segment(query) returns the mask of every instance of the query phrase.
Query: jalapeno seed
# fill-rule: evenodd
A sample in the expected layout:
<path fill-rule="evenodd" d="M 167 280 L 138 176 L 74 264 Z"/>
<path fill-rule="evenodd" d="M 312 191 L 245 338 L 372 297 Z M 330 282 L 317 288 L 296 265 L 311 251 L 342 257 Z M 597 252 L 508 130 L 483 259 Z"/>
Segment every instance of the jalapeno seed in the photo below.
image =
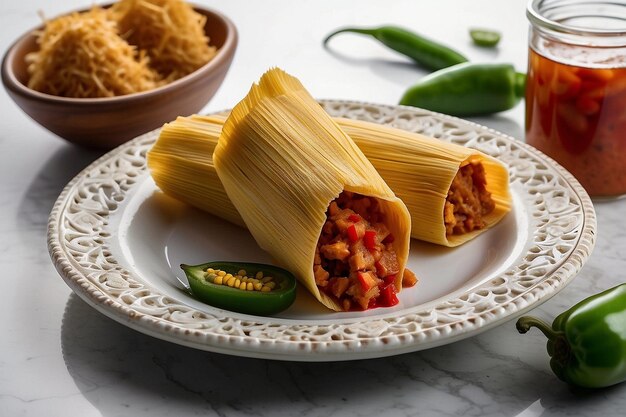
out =
<path fill-rule="evenodd" d="M 257 272 L 254 276 L 247 276 L 245 270 L 241 270 L 237 272 L 237 275 L 233 275 L 222 270 L 212 268 L 208 268 L 205 272 L 205 278 L 210 282 L 216 285 L 223 285 L 236 288 L 243 291 L 252 291 L 269 292 L 276 288 L 276 283 L 272 276 L 264 276 L 262 271 Z"/>

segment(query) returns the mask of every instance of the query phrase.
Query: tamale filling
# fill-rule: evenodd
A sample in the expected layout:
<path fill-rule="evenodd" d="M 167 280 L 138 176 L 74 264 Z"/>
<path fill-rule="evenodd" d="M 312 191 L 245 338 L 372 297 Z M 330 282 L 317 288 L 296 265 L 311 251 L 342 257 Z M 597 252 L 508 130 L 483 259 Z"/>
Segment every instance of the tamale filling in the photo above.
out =
<path fill-rule="evenodd" d="M 397 303 L 394 281 L 397 274 L 402 273 L 393 244 L 394 238 L 387 227 L 377 199 L 345 191 L 331 203 L 327 211 L 327 219 L 323 227 L 316 250 L 313 269 L 316 284 L 321 291 L 339 301 L 344 310 L 365 309 L 381 306 L 390 306 Z M 409 286 L 414 275 L 409 272 Z"/>
<path fill-rule="evenodd" d="M 493 211 L 495 207 L 495 203 L 492 198 L 491 194 L 486 188 L 487 182 L 484 167 L 480 162 L 472 162 L 460 168 L 453 180 L 447 196 L 444 208 L 444 221 L 447 235 L 457 235 L 471 232 L 485 227 L 486 223 L 484 217 Z"/>

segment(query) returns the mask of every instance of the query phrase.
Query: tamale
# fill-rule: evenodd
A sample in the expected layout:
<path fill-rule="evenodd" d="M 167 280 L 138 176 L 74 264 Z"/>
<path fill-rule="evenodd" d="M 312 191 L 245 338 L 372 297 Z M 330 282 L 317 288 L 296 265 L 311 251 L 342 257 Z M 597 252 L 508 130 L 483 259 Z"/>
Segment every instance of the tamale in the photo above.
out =
<path fill-rule="evenodd" d="M 410 215 L 405 205 L 393 192 L 356 145 L 323 110 L 297 79 L 277 68 L 265 73 L 244 99 L 234 107 L 225 123 L 213 156 L 216 171 L 228 195 L 258 244 L 273 257 L 278 265 L 292 272 L 321 303 L 334 310 L 364 309 L 388 303 L 401 288 L 410 242 Z"/>

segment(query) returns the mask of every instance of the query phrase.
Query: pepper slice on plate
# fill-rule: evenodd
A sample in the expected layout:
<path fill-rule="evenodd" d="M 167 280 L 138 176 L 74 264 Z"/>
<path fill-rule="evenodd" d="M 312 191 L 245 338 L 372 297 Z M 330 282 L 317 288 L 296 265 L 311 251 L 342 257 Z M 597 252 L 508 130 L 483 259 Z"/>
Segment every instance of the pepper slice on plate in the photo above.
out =
<path fill-rule="evenodd" d="M 296 279 L 291 273 L 281 268 L 269 265 L 254 263 L 210 262 L 193 266 L 182 264 L 181 266 L 187 277 L 193 295 L 199 300 L 215 307 L 242 313 L 262 316 L 275 314 L 286 309 L 294 302 L 296 295 Z"/>
<path fill-rule="evenodd" d="M 547 350 L 551 357 L 550 366 L 559 379 L 575 385 L 591 388 L 598 388 L 613 385 L 626 380 L 626 283 L 585 299 L 558 316 L 551 326 L 539 319 L 526 316 L 519 319 L 516 325 L 519 333 L 525 333 L 532 327 L 536 327 L 548 337 Z"/>

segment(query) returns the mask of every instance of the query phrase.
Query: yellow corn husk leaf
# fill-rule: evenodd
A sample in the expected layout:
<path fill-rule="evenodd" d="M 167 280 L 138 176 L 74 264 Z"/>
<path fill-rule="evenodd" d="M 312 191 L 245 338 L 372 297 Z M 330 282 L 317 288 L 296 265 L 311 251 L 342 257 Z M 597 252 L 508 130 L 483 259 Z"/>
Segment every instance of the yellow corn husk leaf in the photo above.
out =
<path fill-rule="evenodd" d="M 164 193 L 184 202 L 238 225 L 245 226 L 241 216 L 228 197 L 213 165 L 212 155 L 217 143 L 225 117 L 193 116 L 189 117 L 178 117 L 174 122 L 166 124 L 162 129 L 159 139 L 150 150 L 147 155 L 147 163 L 156 184 Z"/>
<path fill-rule="evenodd" d="M 343 190 L 378 198 L 387 226 L 396 238 L 393 244 L 402 272 L 408 257 L 410 238 L 410 215 L 405 205 L 392 191 L 356 145 L 323 110 L 297 79 L 278 69 L 272 69 L 264 74 L 240 103 L 235 106 L 225 123 L 213 156 L 216 171 L 227 193 L 260 247 L 272 255 L 278 264 L 291 271 L 322 304 L 334 310 L 341 311 L 341 305 L 318 290 L 313 274 L 314 256 L 329 205 Z M 402 273 L 396 279 L 397 288 L 401 288 Z"/>
<path fill-rule="evenodd" d="M 413 225 L 411 234 L 413 238 L 451 247 L 457 246 L 472 239 L 500 221 L 512 209 L 507 168 L 494 158 L 472 149 L 387 126 L 356 120 L 336 119 L 337 123 L 354 141 L 365 154 L 398 197 L 402 199 L 409 209 Z M 166 194 L 239 225 L 244 224 L 219 181 L 211 156 L 227 114 L 220 115 L 180 117 L 174 122 L 165 125 L 155 146 L 148 154 L 148 164 L 156 183 Z M 443 216 L 443 209 L 447 192 L 459 168 L 472 161 L 480 161 L 486 170 L 487 188 L 496 204 L 495 209 L 485 217 L 486 227 L 466 234 L 446 237 Z M 189 155 L 189 159 L 178 159 L 180 155 Z"/>

